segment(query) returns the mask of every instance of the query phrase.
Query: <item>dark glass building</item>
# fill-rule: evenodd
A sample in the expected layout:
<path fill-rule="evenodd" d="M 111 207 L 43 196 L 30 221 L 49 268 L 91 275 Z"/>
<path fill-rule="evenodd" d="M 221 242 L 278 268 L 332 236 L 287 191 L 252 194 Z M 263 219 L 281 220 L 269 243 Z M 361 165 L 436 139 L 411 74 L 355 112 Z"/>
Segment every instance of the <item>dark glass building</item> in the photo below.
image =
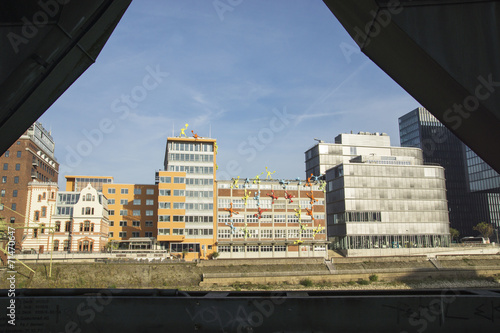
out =
<path fill-rule="evenodd" d="M 448 205 L 449 209 L 450 226 L 458 230 L 461 236 L 478 235 L 472 228 L 482 221 L 493 223 L 498 229 L 500 210 L 500 197 L 498 193 L 500 188 L 500 176 L 493 170 L 442 124 L 428 111 L 424 108 L 418 108 L 399 118 L 399 124 L 401 147 L 417 147 L 423 149 L 424 164 L 437 164 L 445 167 L 445 173 Z"/>

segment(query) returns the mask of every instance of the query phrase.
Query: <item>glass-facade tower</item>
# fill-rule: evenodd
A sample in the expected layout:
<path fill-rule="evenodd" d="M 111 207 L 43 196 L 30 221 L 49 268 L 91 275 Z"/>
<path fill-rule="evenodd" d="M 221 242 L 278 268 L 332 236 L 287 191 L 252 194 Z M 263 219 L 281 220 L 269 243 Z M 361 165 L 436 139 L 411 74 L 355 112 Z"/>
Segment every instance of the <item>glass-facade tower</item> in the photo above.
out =
<path fill-rule="evenodd" d="M 461 236 L 468 236 L 478 234 L 471 228 L 480 222 L 484 221 L 498 225 L 498 209 L 499 203 L 498 195 L 485 192 L 498 192 L 500 181 L 498 174 L 494 171 L 431 114 L 428 110 L 420 107 L 399 118 L 399 126 L 401 146 L 406 147 L 417 147 L 423 150 L 424 163 L 428 165 L 436 164 L 445 167 L 446 184 L 450 221 L 451 226 L 459 231 Z"/>

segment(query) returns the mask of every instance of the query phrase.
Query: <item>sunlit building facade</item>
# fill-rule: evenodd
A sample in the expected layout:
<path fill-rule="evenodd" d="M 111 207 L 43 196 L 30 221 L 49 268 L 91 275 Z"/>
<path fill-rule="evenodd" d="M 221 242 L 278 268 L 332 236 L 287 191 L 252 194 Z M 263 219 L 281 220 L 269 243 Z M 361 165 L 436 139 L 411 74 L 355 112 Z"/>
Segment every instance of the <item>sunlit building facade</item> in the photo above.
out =
<path fill-rule="evenodd" d="M 439 166 L 428 166 L 422 164 L 422 150 L 414 148 L 391 147 L 389 136 L 383 134 L 362 132 L 358 134 L 341 134 L 335 139 L 335 143 L 320 143 L 312 148 L 312 152 L 306 152 L 306 161 L 314 157 L 314 152 L 324 152 L 340 163 L 326 170 L 325 178 L 327 182 L 327 224 L 328 236 L 334 249 L 345 251 L 347 255 L 354 250 L 417 248 L 424 248 L 449 246 L 449 224 L 444 173 L 444 169 Z M 312 164 L 309 169 L 318 167 Z"/>
<path fill-rule="evenodd" d="M 266 258 L 327 257 L 327 247 L 324 198 L 324 183 L 317 181 L 313 182 L 284 180 L 279 181 L 250 179 L 246 181 L 217 181 L 218 196 L 217 217 L 217 247 L 221 258 Z"/>
<path fill-rule="evenodd" d="M 173 256 L 182 257 L 186 259 L 195 259 L 208 258 L 211 253 L 215 251 L 216 223 L 215 214 L 216 186 L 215 182 L 216 164 L 216 154 L 217 148 L 215 139 L 204 138 L 168 137 L 165 156 L 164 170 L 156 173 L 156 181 L 158 188 L 158 221 L 157 240 L 160 248 L 168 250 Z"/>

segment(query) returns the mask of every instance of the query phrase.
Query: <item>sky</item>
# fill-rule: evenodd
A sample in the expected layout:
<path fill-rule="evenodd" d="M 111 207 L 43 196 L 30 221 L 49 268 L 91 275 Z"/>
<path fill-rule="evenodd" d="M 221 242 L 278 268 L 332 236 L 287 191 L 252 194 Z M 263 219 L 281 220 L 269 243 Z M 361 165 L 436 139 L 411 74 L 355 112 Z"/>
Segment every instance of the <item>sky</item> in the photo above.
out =
<path fill-rule="evenodd" d="M 134 0 L 131 4 L 94 64 L 53 104 L 39 120 L 51 132 L 55 142 L 55 155 L 60 165 L 59 184 L 64 189 L 64 175 L 113 176 L 116 183 L 153 184 L 156 170 L 162 170 L 167 137 L 179 135 L 181 129 L 188 123 L 187 134 L 192 131 L 200 136 L 216 138 L 218 143 L 218 179 L 251 178 L 268 168 L 276 179 L 305 177 L 304 152 L 316 143 L 315 138 L 331 143 L 338 134 L 363 131 L 389 133 L 392 145 L 399 145 L 398 117 L 420 106 L 414 99 L 363 54 L 324 3 L 319 0 L 218 0 L 214 1 L 192 0 Z"/>

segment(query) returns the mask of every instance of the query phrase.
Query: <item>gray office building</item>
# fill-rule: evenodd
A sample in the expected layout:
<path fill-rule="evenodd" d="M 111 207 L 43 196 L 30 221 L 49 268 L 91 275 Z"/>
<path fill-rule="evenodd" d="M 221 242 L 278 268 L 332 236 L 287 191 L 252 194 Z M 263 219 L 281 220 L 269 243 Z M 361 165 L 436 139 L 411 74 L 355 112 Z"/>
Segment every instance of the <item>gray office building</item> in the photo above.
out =
<path fill-rule="evenodd" d="M 361 132 L 357 134 L 341 134 L 335 138 L 335 143 L 320 142 L 306 152 L 306 175 L 323 173 L 327 183 L 327 231 L 332 248 L 343 251 L 347 255 L 381 255 L 425 253 L 436 247 L 444 247 L 450 244 L 448 210 L 446 196 L 444 170 L 441 166 L 423 165 L 422 149 L 415 148 L 391 147 L 389 136 L 385 134 Z"/>

